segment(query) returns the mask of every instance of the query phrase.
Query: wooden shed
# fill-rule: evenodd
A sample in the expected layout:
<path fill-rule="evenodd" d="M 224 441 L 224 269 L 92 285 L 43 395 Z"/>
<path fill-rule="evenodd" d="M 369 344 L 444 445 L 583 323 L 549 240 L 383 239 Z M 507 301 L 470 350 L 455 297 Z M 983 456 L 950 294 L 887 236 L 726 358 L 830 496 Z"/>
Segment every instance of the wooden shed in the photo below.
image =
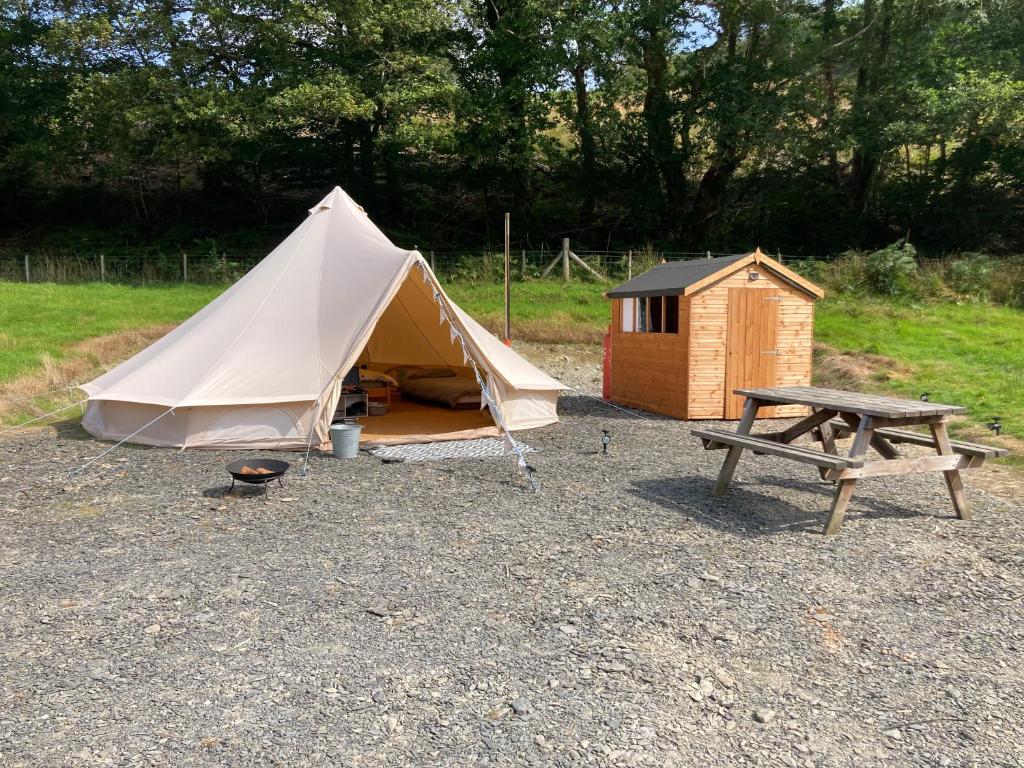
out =
<path fill-rule="evenodd" d="M 664 263 L 606 293 L 612 304 L 609 387 L 611 401 L 684 419 L 733 419 L 740 418 L 744 399 L 733 394 L 735 388 L 810 384 L 814 301 L 825 294 L 822 289 L 759 251 L 745 255 Z M 800 406 L 781 406 L 760 411 L 762 416 L 794 416 L 806 411 Z"/>

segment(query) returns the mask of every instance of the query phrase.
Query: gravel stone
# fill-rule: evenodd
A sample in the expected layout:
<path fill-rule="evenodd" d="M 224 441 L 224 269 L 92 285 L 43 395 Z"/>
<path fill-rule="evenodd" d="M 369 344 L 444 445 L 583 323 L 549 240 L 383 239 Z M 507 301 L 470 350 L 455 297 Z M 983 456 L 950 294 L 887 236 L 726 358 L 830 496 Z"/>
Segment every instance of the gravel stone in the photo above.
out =
<path fill-rule="evenodd" d="M 735 678 L 726 670 L 719 668 L 714 671 L 714 678 L 718 683 L 727 688 L 734 688 L 736 684 Z"/>
<path fill-rule="evenodd" d="M 785 755 L 814 768 L 1019 765 L 1024 735 L 1024 621 L 1024 508 L 965 481 L 974 520 L 954 518 L 941 476 L 860 479 L 840 535 L 826 540 L 820 534 L 834 489 L 811 467 L 745 453 L 726 496 L 710 495 L 724 452 L 703 450 L 685 422 L 624 412 L 574 393 L 560 400 L 561 423 L 522 434 L 542 489 L 531 494 L 507 458 L 387 464 L 365 455 L 347 462 L 313 454 L 308 477 L 297 477 L 301 453 L 262 453 L 293 462 L 282 488 L 227 490 L 225 466 L 238 453 L 125 446 L 103 458 L 97 472 L 69 479 L 68 472 L 106 448 L 71 425 L 5 434 L 0 487 L 0 765 L 22 768 L 77 766 L 475 766 L 773 766 Z M 598 390 L 600 350 L 585 362 L 567 344 L 538 359 L 575 388 Z M 761 707 L 777 714 L 769 728 L 752 717 Z M 613 434 L 608 456 L 599 455 L 602 428 Z"/>
<path fill-rule="evenodd" d="M 522 698 L 511 700 L 510 705 L 513 711 L 518 715 L 527 715 L 533 710 L 529 700 Z"/>

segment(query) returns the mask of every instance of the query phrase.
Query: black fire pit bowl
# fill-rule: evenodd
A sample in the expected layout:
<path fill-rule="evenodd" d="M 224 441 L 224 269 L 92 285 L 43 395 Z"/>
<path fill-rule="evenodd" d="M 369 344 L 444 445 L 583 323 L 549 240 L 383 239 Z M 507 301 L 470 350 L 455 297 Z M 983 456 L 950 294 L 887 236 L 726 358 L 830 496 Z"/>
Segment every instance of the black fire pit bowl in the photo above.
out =
<path fill-rule="evenodd" d="M 282 460 L 266 459 L 245 459 L 229 463 L 226 468 L 232 477 L 232 484 L 227 493 L 233 492 L 235 481 L 256 485 L 263 485 L 266 493 L 266 485 L 275 479 L 283 488 L 283 483 L 280 478 L 284 475 L 290 466 L 288 462 Z M 255 469 L 268 469 L 271 473 L 263 474 L 242 474 L 241 469 L 246 466 Z"/>

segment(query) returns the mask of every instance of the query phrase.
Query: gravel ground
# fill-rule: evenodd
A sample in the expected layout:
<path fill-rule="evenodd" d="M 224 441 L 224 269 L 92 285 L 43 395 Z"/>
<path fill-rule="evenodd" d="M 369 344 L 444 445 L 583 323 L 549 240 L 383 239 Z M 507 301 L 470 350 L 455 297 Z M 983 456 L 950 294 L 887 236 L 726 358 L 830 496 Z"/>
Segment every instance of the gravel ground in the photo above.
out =
<path fill-rule="evenodd" d="M 264 499 L 247 492 L 225 498 L 225 453 L 126 448 L 114 453 L 98 475 L 70 483 L 66 474 L 100 447 L 75 429 L 34 431 L 2 440 L 10 461 L 0 472 L 0 765 L 579 766 L 852 766 L 1024 766 L 1024 667 L 1024 552 L 1021 507 L 969 486 L 975 521 L 955 521 L 940 478 L 928 476 L 860 482 L 841 535 L 827 541 L 820 534 L 831 492 L 810 467 L 745 456 L 728 497 L 709 496 L 722 454 L 702 451 L 683 422 L 632 416 L 583 397 L 566 397 L 561 404 L 564 423 L 525 434 L 543 491 L 531 495 L 502 458 L 388 466 L 365 455 L 349 463 L 315 456 L 309 478 L 290 477 Z M 594 372 L 566 361 L 551 368 L 577 386 L 591 386 Z M 601 428 L 613 434 L 610 456 L 598 455 Z"/>

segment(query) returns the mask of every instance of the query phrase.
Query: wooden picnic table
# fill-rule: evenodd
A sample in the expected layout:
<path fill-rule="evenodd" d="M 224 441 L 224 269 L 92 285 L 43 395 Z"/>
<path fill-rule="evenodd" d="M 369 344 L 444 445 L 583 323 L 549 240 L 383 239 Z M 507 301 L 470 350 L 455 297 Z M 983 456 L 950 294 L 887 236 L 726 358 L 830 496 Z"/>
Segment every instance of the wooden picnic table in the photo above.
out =
<path fill-rule="evenodd" d="M 743 449 L 818 466 L 822 479 L 836 482 L 836 491 L 824 532 L 828 536 L 838 532 L 857 481 L 861 477 L 891 476 L 925 472 L 942 472 L 955 512 L 960 519 L 969 520 L 970 514 L 959 470 L 981 465 L 987 458 L 1006 455 L 1006 449 L 950 440 L 946 424 L 952 416 L 967 411 L 963 407 L 916 400 L 909 400 L 813 387 L 776 387 L 759 389 L 736 389 L 735 393 L 746 397 L 743 414 L 735 432 L 718 429 L 698 429 L 691 432 L 701 439 L 706 449 L 728 449 L 714 491 L 715 497 L 725 494 Z M 770 433 L 750 434 L 759 409 L 778 404 L 797 404 L 811 407 L 812 413 L 788 428 Z M 902 442 L 935 448 L 936 456 L 904 458 L 894 446 Z M 840 455 L 836 447 L 836 437 L 853 434 L 853 441 L 847 456 Z M 792 443 L 799 437 L 810 432 L 821 445 L 821 450 Z M 928 425 L 930 434 L 900 428 L 916 425 Z M 880 460 L 869 459 L 866 455 L 869 445 L 881 456 Z"/>

